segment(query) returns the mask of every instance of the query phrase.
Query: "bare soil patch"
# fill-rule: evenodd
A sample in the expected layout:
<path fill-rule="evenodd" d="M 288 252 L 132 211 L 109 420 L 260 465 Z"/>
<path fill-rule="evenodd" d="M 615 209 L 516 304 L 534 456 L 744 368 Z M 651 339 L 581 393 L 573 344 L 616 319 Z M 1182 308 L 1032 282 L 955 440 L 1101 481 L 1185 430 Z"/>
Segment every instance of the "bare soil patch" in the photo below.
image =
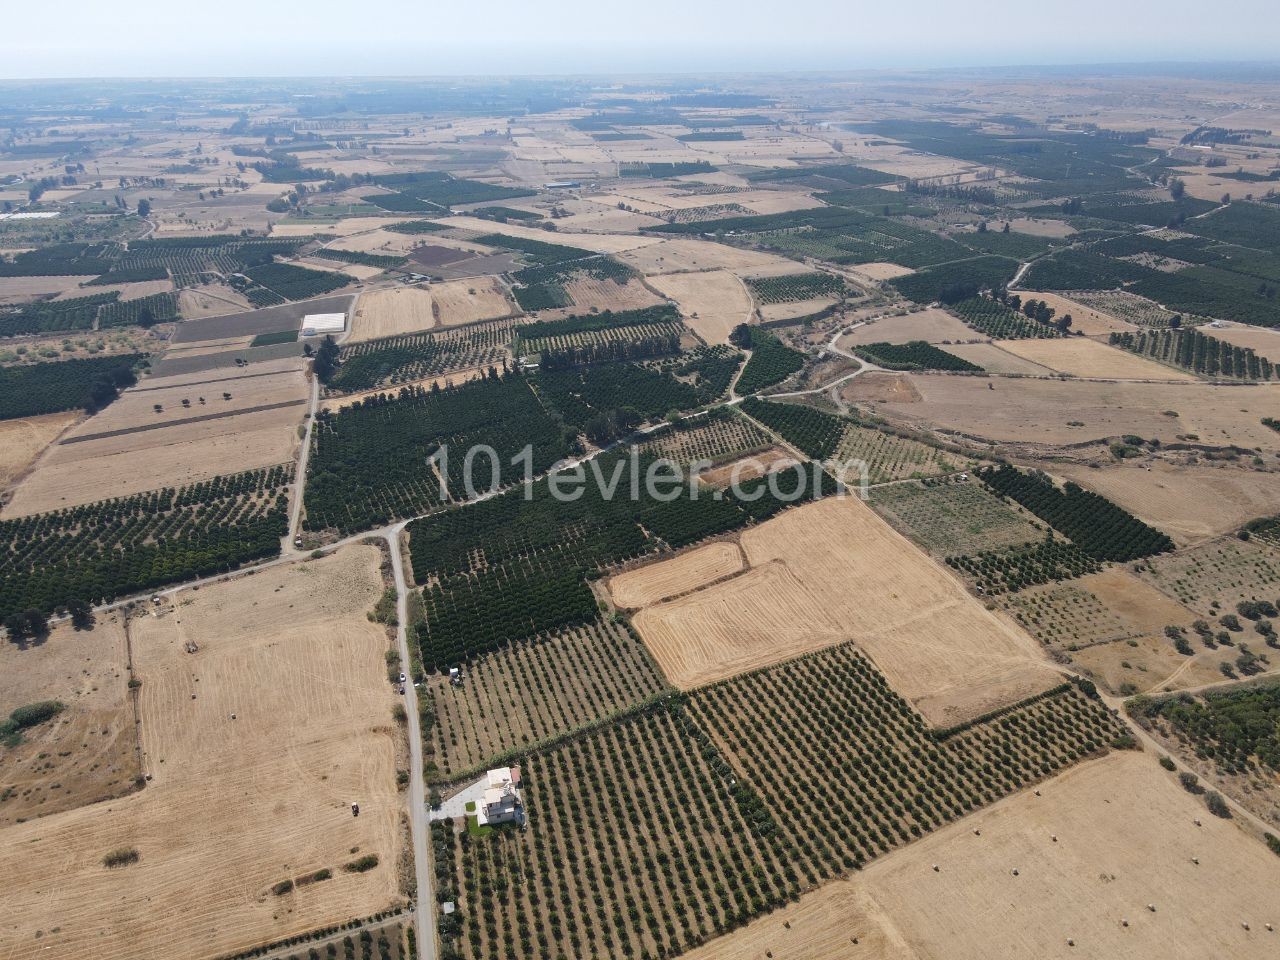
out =
<path fill-rule="evenodd" d="M 398 902 L 396 870 L 401 803 L 395 785 L 392 707 L 394 700 L 385 676 L 386 631 L 364 618 L 382 589 L 378 550 L 356 545 L 330 557 L 179 595 L 177 607 L 133 623 L 145 770 L 153 778 L 144 791 L 122 799 L 65 812 L 0 831 L 0 866 L 8 879 L 0 949 L 14 956 L 126 958 L 212 957 L 379 911 Z M 333 877 L 276 897 L 274 884 L 330 869 Z M 103 866 L 104 854 L 122 847 L 137 850 L 139 862 L 112 870 Z M 363 874 L 342 871 L 342 864 L 372 853 L 379 865 Z M 360 802 L 360 817 L 352 817 L 350 803 Z"/>
<path fill-rule="evenodd" d="M 704 472 L 699 475 L 700 482 L 716 487 L 726 487 L 732 484 L 744 482 L 794 465 L 798 462 L 790 452 L 779 446 L 773 446 L 745 457 Z"/>
<path fill-rule="evenodd" d="M 849 381 L 840 388 L 840 396 L 846 401 L 855 403 L 862 402 L 888 402 L 908 404 L 919 402 L 922 398 L 910 377 L 904 374 L 886 373 L 872 371 Z"/>
<path fill-rule="evenodd" d="M 1070 337 L 1051 339 L 1029 339 L 1000 341 L 996 344 L 1002 349 L 1017 356 L 1068 375 L 1077 377 L 1179 381 L 1196 381 L 1195 375 L 1144 358 L 1115 347 L 1082 337 Z"/>
<path fill-rule="evenodd" d="M 709 583 L 740 571 L 744 565 L 742 552 L 736 543 L 722 541 L 704 545 L 673 558 L 648 565 L 616 575 L 609 580 L 608 589 L 614 603 L 622 608 L 638 608 L 648 606 L 673 596 L 693 591 Z"/>
<path fill-rule="evenodd" d="M 141 773 L 132 706 L 129 702 L 125 628 L 116 616 L 102 616 L 92 629 L 75 630 L 67 623 L 57 624 L 41 643 L 0 643 L 0 715 L 7 716 L 15 707 L 55 699 L 66 706 L 54 719 L 24 731 L 22 744 L 0 751 L 0 828 L 132 792 Z"/>
<path fill-rule="evenodd" d="M 790 265 L 797 272 L 804 272 L 810 269 L 803 265 L 779 256 L 730 246 L 712 241 L 689 238 L 675 238 L 628 252 L 618 257 L 651 277 L 656 274 L 719 269 L 745 273 L 757 273 Z"/>
<path fill-rule="evenodd" d="M 1087 336 L 1105 337 L 1112 332 L 1136 331 L 1139 327 L 1118 317 L 1059 294 L 1043 292 L 1027 292 L 1020 295 L 1025 299 L 1036 299 L 1042 301 L 1056 311 L 1055 316 L 1059 317 L 1068 314 L 1072 317 L 1071 330 Z"/>
<path fill-rule="evenodd" d="M 1205 957 L 1270 957 L 1277 935 L 1264 929 L 1280 915 L 1280 860 L 1234 823 L 1207 815 L 1202 802 L 1179 787 L 1174 774 L 1161 770 L 1150 755 L 1118 751 L 1071 769 L 1032 792 L 1017 794 L 873 863 L 854 879 L 829 884 L 792 905 L 691 953 L 692 960 L 758 960 L 768 953 L 791 960 L 842 960 L 855 954 L 878 960 L 990 960 L 994 957 L 1067 957 L 1198 960 Z"/>
<path fill-rule="evenodd" d="M 914 269 L 888 262 L 874 262 L 859 265 L 849 268 L 855 273 L 872 281 L 886 281 L 915 273 Z"/>
<path fill-rule="evenodd" d="M 39 297 L 51 294 L 58 294 L 80 290 L 80 285 L 95 278 L 91 276 L 72 276 L 70 277 L 0 277 L 0 304 L 23 303 Z"/>
<path fill-rule="evenodd" d="M 665 295 L 676 301 L 687 324 L 710 344 L 727 343 L 729 334 L 737 325 L 751 321 L 753 302 L 741 279 L 725 269 L 705 272 L 668 274 L 649 277 L 649 283 Z"/>
<path fill-rule="evenodd" d="M 454 263 L 468 258 L 473 255 L 470 251 L 452 247 L 429 244 L 423 244 L 414 249 L 410 256 L 410 260 L 418 265 L 430 268 Z"/>
<path fill-rule="evenodd" d="M 247 311 L 252 309 L 252 305 L 243 295 L 229 287 L 219 285 L 214 287 L 204 288 L 197 287 L 184 289 L 178 293 L 180 311 L 183 317 L 190 320 L 219 315 L 238 310 Z"/>

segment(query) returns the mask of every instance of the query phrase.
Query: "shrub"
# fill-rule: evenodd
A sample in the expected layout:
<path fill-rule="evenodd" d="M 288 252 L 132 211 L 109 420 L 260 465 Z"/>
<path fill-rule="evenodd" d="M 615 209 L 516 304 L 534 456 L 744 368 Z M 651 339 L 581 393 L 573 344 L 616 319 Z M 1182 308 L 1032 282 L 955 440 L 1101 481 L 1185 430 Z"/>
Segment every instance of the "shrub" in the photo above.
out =
<path fill-rule="evenodd" d="M 361 873 L 366 872 L 376 867 L 379 863 L 379 859 L 377 855 L 373 854 L 368 854 L 344 865 L 343 870 L 349 873 Z"/>
<path fill-rule="evenodd" d="M 133 864 L 139 861 L 140 855 L 136 848 L 119 848 L 109 852 L 104 856 L 102 862 L 106 868 L 115 868 Z"/>
<path fill-rule="evenodd" d="M 1231 813 L 1229 808 L 1223 797 L 1217 791 L 1210 791 L 1205 796 L 1206 805 L 1212 814 L 1221 818 L 1231 818 Z"/>
<path fill-rule="evenodd" d="M 1203 788 L 1199 784 L 1199 779 L 1195 774 L 1188 771 L 1183 771 L 1179 776 L 1179 780 L 1182 786 L 1189 792 L 1198 794 L 1203 792 Z"/>

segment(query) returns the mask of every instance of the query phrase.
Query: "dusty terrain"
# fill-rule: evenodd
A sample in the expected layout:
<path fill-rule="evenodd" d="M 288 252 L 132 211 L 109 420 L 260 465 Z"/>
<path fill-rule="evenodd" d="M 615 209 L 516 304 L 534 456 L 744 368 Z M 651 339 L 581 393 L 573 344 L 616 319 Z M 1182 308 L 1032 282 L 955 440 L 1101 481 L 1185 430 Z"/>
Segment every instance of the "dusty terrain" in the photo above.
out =
<path fill-rule="evenodd" d="M 729 334 L 734 327 L 750 320 L 753 307 L 752 299 L 740 278 L 726 270 L 704 272 L 669 274 L 650 277 L 648 282 L 662 293 L 677 302 L 687 325 L 695 331 L 710 344 L 727 343 Z"/>
<path fill-rule="evenodd" d="M 1197 379 L 1194 375 L 1084 337 L 1050 339 L 1027 339 L 997 342 L 999 347 L 1029 361 L 1074 377 L 1183 381 L 1193 381 Z"/>
<path fill-rule="evenodd" d="M 432 284 L 429 289 L 438 323 L 442 326 L 450 326 L 511 316 L 520 312 L 502 281 L 496 277 L 477 277 L 468 279 L 451 280 Z"/>
<path fill-rule="evenodd" d="M 1099 469 L 1054 465 L 1054 471 L 1106 496 L 1146 522 L 1165 532 L 1182 544 L 1193 543 L 1235 530 L 1252 518 L 1280 513 L 1280 474 L 1230 466 L 1177 466 L 1157 461 L 1147 469 L 1143 466 L 1120 464 Z"/>
<path fill-rule="evenodd" d="M 178 595 L 177 607 L 135 621 L 133 651 L 139 680 L 144 771 L 153 778 L 141 793 L 3 829 L 0 866 L 8 879 L 1 894 L 0 954 L 8 956 L 131 958 L 209 957 L 377 911 L 397 901 L 395 862 L 400 803 L 395 786 L 390 692 L 385 676 L 386 633 L 363 616 L 382 589 L 376 549 L 356 546 L 328 558 Z M 271 886 L 328 868 L 334 876 L 277 897 Z M 110 870 L 102 865 L 104 854 L 122 847 L 137 850 L 139 862 Z M 365 853 L 378 855 L 379 865 L 364 873 L 343 872 L 342 865 Z M 350 813 L 353 800 L 362 805 L 359 818 Z"/>
<path fill-rule="evenodd" d="M 77 410 L 21 419 L 0 421 L 0 490 L 6 487 L 32 463 L 35 459 L 49 444 L 78 420 L 81 415 Z"/>
<path fill-rule="evenodd" d="M 895 689 L 937 726 L 954 724 L 1051 686 L 1056 676 L 1030 638 L 978 604 L 955 581 L 854 497 L 798 507 L 742 534 L 741 544 L 751 566 L 747 572 L 682 598 L 639 611 L 633 621 L 671 682 L 684 690 L 783 660 L 851 638 L 870 655 Z"/>
<path fill-rule="evenodd" d="M 742 553 L 736 542 L 715 542 L 693 549 L 674 558 L 651 564 L 613 576 L 608 583 L 609 592 L 616 606 L 627 608 L 638 608 L 651 605 L 672 596 L 696 590 L 705 585 L 741 570 L 744 564 Z"/>
<path fill-rule="evenodd" d="M 306 411 L 307 385 L 299 370 L 302 361 L 294 359 L 254 365 L 252 373 L 232 368 L 143 381 L 97 415 L 90 417 L 42 455 L 26 478 L 15 489 L 3 515 L 18 516 L 206 479 L 216 476 L 290 461 L 299 442 L 297 430 Z"/>
<path fill-rule="evenodd" d="M 0 747 L 0 808 L 0 828 L 131 792 L 140 773 L 134 712 L 129 700 L 125 631 L 117 615 L 101 615 L 92 629 L 74 630 L 69 623 L 59 624 L 39 643 L 0 643 L 0 716 L 6 716 L 17 707 L 53 699 L 66 705 L 54 719 L 25 731 L 21 745 L 11 748 Z"/>
<path fill-rule="evenodd" d="M 973 341 L 985 338 L 948 313 L 937 308 L 927 308 L 899 316 L 886 316 L 857 328 L 852 333 L 841 338 L 837 344 L 845 350 L 857 345 L 879 342 L 902 343 L 919 340 L 937 343 L 948 341 Z"/>
<path fill-rule="evenodd" d="M 1056 311 L 1056 318 L 1068 314 L 1072 316 L 1071 331 L 1080 333 L 1087 337 L 1094 336 L 1105 336 L 1112 332 L 1133 331 L 1139 329 L 1136 325 L 1105 312 L 1059 294 L 1046 292 L 1026 291 L 1019 294 L 1024 301 L 1031 299 L 1040 300 Z"/>
<path fill-rule="evenodd" d="M 407 333 L 425 331 L 435 326 L 432 295 L 427 287 L 398 287 L 389 289 L 366 292 L 361 297 L 352 319 L 352 332 L 347 342 L 356 342 Z"/>
<path fill-rule="evenodd" d="M 994 382 L 984 378 L 921 374 L 905 376 L 920 399 L 889 400 L 879 410 L 936 424 L 939 428 L 994 440 L 1055 444 L 1072 443 L 1130 434 L 1172 442 L 1187 434 L 1206 444 L 1240 444 L 1280 451 L 1280 434 L 1261 425 L 1261 418 L 1280 404 L 1280 385 L 1226 386 L 1196 383 L 1103 383 L 1080 381 L 1009 379 Z M 861 377 L 849 386 L 858 387 Z"/>
<path fill-rule="evenodd" d="M 855 955 L 873 960 L 999 960 L 1030 957 L 1144 960 L 1271 957 L 1278 935 L 1264 927 L 1280 923 L 1280 860 L 1232 822 L 1214 818 L 1148 755 L 1116 752 L 1069 770 L 1035 792 L 1025 791 L 873 863 L 853 880 L 833 882 L 788 907 L 688 954 L 694 960 L 760 960 L 770 955 L 791 960 L 842 960 Z"/>

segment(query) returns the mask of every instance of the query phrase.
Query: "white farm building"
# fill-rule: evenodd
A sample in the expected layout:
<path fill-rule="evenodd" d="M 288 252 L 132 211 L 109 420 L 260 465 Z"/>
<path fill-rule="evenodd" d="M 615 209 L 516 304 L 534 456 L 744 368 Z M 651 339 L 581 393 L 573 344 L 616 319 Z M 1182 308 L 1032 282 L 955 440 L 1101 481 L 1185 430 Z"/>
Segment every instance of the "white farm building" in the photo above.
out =
<path fill-rule="evenodd" d="M 301 330 L 301 336 L 306 337 L 340 333 L 345 329 L 346 313 L 307 314 L 303 319 Z"/>
<path fill-rule="evenodd" d="M 519 767 L 489 769 L 487 776 L 487 787 L 480 802 L 477 806 L 477 824 L 481 826 L 504 823 L 519 822 L 523 819 L 523 804 L 518 791 L 520 776 Z"/>

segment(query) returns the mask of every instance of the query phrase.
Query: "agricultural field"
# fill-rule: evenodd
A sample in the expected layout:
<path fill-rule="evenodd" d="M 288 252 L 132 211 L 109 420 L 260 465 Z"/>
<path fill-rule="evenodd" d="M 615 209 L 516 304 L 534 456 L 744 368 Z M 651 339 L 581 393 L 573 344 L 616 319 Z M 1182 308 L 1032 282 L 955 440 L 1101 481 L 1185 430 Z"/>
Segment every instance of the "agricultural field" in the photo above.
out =
<path fill-rule="evenodd" d="M 1057 306 L 1058 312 L 1072 312 L 1078 323 L 1082 318 L 1086 324 L 1078 328 L 1087 335 L 1110 333 L 1113 329 L 1130 330 L 1136 327 L 1165 328 L 1176 314 L 1161 307 L 1153 301 L 1125 291 L 1074 291 L 1070 300 L 1059 297 L 1055 298 L 1064 302 L 1058 307 L 1051 298 L 1052 294 L 1026 294 L 1040 299 L 1052 306 Z M 1077 304 L 1097 313 L 1099 317 L 1090 324 L 1088 311 L 1082 315 L 1073 309 Z"/>
<path fill-rule="evenodd" d="M 673 558 L 653 563 L 615 575 L 608 581 L 608 590 L 613 603 L 619 607 L 636 609 L 648 606 L 677 595 L 692 592 L 718 580 L 739 572 L 743 569 L 744 561 L 741 550 L 735 542 L 719 541 L 696 547 Z"/>
<path fill-rule="evenodd" d="M 1131 435 L 1173 444 L 1187 435 L 1202 443 L 1220 445 L 1233 444 L 1280 452 L 1280 436 L 1260 423 L 1280 395 L 1274 386 L 1220 386 L 1204 383 L 1107 383 L 1021 378 L 1000 380 L 933 374 L 911 374 L 905 379 L 910 388 L 868 399 L 882 416 L 900 416 L 910 422 L 993 441 L 1054 446 Z M 856 400 L 855 390 L 865 388 L 862 377 L 848 383 L 847 399 Z"/>
<path fill-rule="evenodd" d="M 1204 803 L 1181 788 L 1175 774 L 1161 770 L 1149 755 L 1120 750 L 1098 760 L 1082 763 L 1033 792 L 1019 793 L 902 851 L 879 860 L 851 879 L 833 882 L 791 904 L 687 955 L 694 960 L 755 960 L 768 954 L 800 960 L 841 960 L 853 942 L 879 960 L 984 960 L 999 942 L 1014 956 L 1084 955 L 1189 960 L 1207 956 L 1267 957 L 1275 944 L 1264 924 L 1280 907 L 1274 895 L 1278 861 L 1263 845 L 1231 822 L 1204 815 Z"/>
<path fill-rule="evenodd" d="M 79 413 L 67 412 L 20 419 L 11 419 L 0 422 L 0 489 L 5 489 L 29 467 L 39 454 L 60 435 L 78 421 Z"/>
<path fill-rule="evenodd" d="M 898 531 L 935 556 L 970 555 L 984 551 L 1029 544 L 1043 538 L 1043 529 L 1035 518 L 1004 502 L 974 481 L 961 482 L 944 480 L 893 484 L 873 489 L 869 504 Z"/>
<path fill-rule="evenodd" d="M 510 321 L 493 321 L 435 333 L 409 334 L 350 343 L 340 349 L 338 370 L 325 383 L 328 393 L 352 393 L 364 390 L 372 390 L 473 371 L 503 367 L 509 358 L 512 327 Z"/>
<path fill-rule="evenodd" d="M 446 675 L 434 674 L 425 678 L 422 707 L 432 721 L 424 755 L 427 775 L 432 779 L 455 780 L 494 765 L 505 755 L 525 752 L 545 742 L 624 711 L 663 692 L 665 684 L 641 643 L 623 626 L 598 620 L 534 641 L 521 642 L 477 661 L 468 669 L 461 685 L 453 685 Z"/>
<path fill-rule="evenodd" d="M 838 344 L 842 349 L 849 350 L 866 344 L 880 342 L 905 343 L 913 341 L 923 341 L 931 343 L 962 342 L 979 339 L 975 331 L 941 309 L 931 308 L 894 315 L 890 314 L 870 320 L 839 340 Z"/>
<path fill-rule="evenodd" d="M 1143 331 L 1132 333 L 1113 333 L 1108 340 L 1111 344 L 1141 356 L 1146 357 L 1212 378 L 1230 378 L 1254 381 L 1272 379 L 1276 374 L 1274 365 L 1269 358 L 1256 354 L 1251 348 L 1238 346 L 1192 329 Z"/>
<path fill-rule="evenodd" d="M 541 937 L 581 956 L 593 951 L 683 951 L 730 930 L 827 879 L 838 876 L 949 820 L 1105 747 L 1118 730 L 1109 714 L 1068 687 L 999 720 L 935 741 L 867 660 L 846 647 L 695 693 L 684 703 L 673 700 L 583 738 L 528 756 L 521 765 L 527 816 L 534 829 L 486 837 L 459 836 L 447 824 L 434 827 L 433 844 L 451 870 L 464 921 L 446 941 L 466 957 L 486 957 L 501 941 L 507 956 L 534 956 Z M 872 756 L 893 755 L 911 795 L 890 805 L 863 768 Z M 829 818 L 813 815 L 817 804 L 835 802 L 829 770 L 838 768 L 860 814 L 856 826 L 837 829 Z M 857 751 L 836 756 L 807 730 L 832 723 L 875 736 Z M 518 872 L 534 895 L 516 898 L 498 897 L 494 888 Z M 691 806 L 705 813 L 703 830 L 676 829 L 682 811 Z M 608 826 L 609 841 L 592 851 L 583 821 Z M 778 768 L 774 740 L 786 744 L 797 762 Z M 590 909 L 588 890 L 603 890 L 611 908 Z M 998 781 L 983 774 L 996 754 L 1006 756 Z M 596 772 L 588 781 L 573 772 L 586 765 Z M 1037 734 L 1034 747 L 1023 740 L 1030 730 Z"/>
<path fill-rule="evenodd" d="M 452 280 L 432 284 L 429 289 L 433 302 L 432 310 L 439 326 L 447 327 L 510 317 L 520 313 L 503 282 L 498 277 L 479 277 L 465 280 Z"/>
<path fill-rule="evenodd" d="M 736 391 L 742 395 L 751 394 L 783 382 L 800 370 L 805 362 L 805 355 L 787 346 L 775 335 L 758 327 L 751 327 L 750 332 L 750 357 L 736 384 Z"/>
<path fill-rule="evenodd" d="M 299 359 L 257 363 L 252 373 L 233 367 L 142 381 L 97 415 L 84 420 L 44 454 L 14 490 L 3 516 L 24 516 L 146 492 L 166 486 L 183 486 L 242 471 L 273 466 L 293 459 L 298 443 L 298 428 L 306 408 L 306 384 L 299 372 Z M 140 460 L 148 465 L 145 471 L 138 470 Z"/>
<path fill-rule="evenodd" d="M 1280 513 L 1280 491 L 1276 474 L 1227 463 L 1222 466 L 1177 464 L 1155 461 L 1144 466 L 1122 463 L 1095 469 L 1064 465 L 1054 468 L 1063 475 L 1104 495 L 1145 522 L 1166 532 L 1179 544 L 1196 543 L 1235 531 L 1254 517 Z"/>
<path fill-rule="evenodd" d="M 1280 587 L 1280 551 L 1254 541 L 1245 542 L 1234 538 L 1222 538 L 1185 548 L 1169 555 L 1152 558 L 1134 567 L 1139 576 L 1166 594 L 1203 616 L 1217 618 L 1234 612 L 1238 602 L 1272 598 Z"/>
<path fill-rule="evenodd" d="M 719 463 L 737 456 L 768 448 L 773 439 L 751 420 L 741 416 L 718 415 L 683 420 L 678 426 L 656 432 L 637 446 L 642 453 L 651 453 L 684 464 L 702 460 Z"/>
<path fill-rule="evenodd" d="M 1108 346 L 1083 337 L 1070 337 L 1052 340 L 1031 339 L 999 342 L 999 346 L 1010 353 L 1069 376 L 1108 379 L 1186 381 L 1196 379 L 1191 374 L 1164 364 L 1156 363 L 1113 346 Z"/>
<path fill-rule="evenodd" d="M 6 889 L 7 919 L 0 943 L 17 954 L 37 949 L 47 957 L 79 957 L 88 949 L 102 958 L 168 958 L 177 950 L 191 957 L 212 957 L 379 911 L 401 902 L 395 871 L 400 803 L 395 788 L 391 706 L 384 666 L 385 632 L 363 616 L 381 590 L 377 550 L 353 545 L 332 557 L 178 595 L 176 604 L 131 620 L 133 669 L 137 679 L 145 789 L 107 804 L 93 804 L 3 828 L 0 861 L 11 882 Z M 332 877 L 277 896 L 271 888 L 282 880 L 308 877 L 323 869 Z M 136 851 L 135 863 L 104 869 L 103 858 L 115 850 Z M 379 862 L 367 872 L 345 872 L 354 850 Z M 202 910 L 189 912 L 189 880 L 200 877 Z M 361 801 L 361 817 L 351 817 L 351 800 Z"/>
<path fill-rule="evenodd" d="M 352 343 L 429 330 L 436 325 L 433 302 L 429 289 L 420 287 L 400 287 L 391 289 L 370 291 L 362 294 L 351 320 L 351 334 L 347 342 Z"/>
<path fill-rule="evenodd" d="M 1028 638 L 993 616 L 854 496 L 805 505 L 743 532 L 740 539 L 750 567 L 743 573 L 684 597 L 642 609 L 632 620 L 666 675 L 677 688 L 690 689 L 852 639 L 873 658 L 893 686 L 935 725 L 954 724 L 1046 688 L 1054 676 Z M 849 582 L 861 585 L 855 593 L 838 587 Z"/>
<path fill-rule="evenodd" d="M 122 620 L 116 615 L 102 615 L 90 629 L 74 629 L 70 623 L 59 624 L 39 643 L 7 642 L 0 646 L 0 717 L 8 718 L 14 710 L 49 701 L 62 706 L 52 720 L 28 726 L 13 743 L 5 743 L 0 776 L 0 828 L 134 792 L 140 787 L 141 767 L 133 705 L 128 694 L 127 641 Z"/>
<path fill-rule="evenodd" d="M 836 461 L 847 463 L 853 459 L 865 463 L 867 482 L 875 484 L 954 473 L 968 465 L 971 461 L 914 439 L 870 426 L 863 426 L 853 423 L 846 427 L 835 452 Z"/>
<path fill-rule="evenodd" d="M 860 358 L 890 370 L 935 370 L 966 373 L 981 373 L 983 369 L 972 363 L 922 340 L 903 343 L 876 342 L 864 344 L 854 348 Z"/>
<path fill-rule="evenodd" d="M 1002 303 L 987 297 L 973 297 L 950 305 L 950 309 L 978 332 L 997 340 L 1005 340 L 1031 338 L 1049 338 L 1060 336 L 1060 332 L 1054 327 L 1026 317 Z"/>
<path fill-rule="evenodd" d="M 647 282 L 661 293 L 677 303 L 687 325 L 709 344 L 726 344 L 732 330 L 740 324 L 750 321 L 752 310 L 752 300 L 741 279 L 727 270 L 711 270 L 702 272 L 667 273 L 647 277 Z"/>

